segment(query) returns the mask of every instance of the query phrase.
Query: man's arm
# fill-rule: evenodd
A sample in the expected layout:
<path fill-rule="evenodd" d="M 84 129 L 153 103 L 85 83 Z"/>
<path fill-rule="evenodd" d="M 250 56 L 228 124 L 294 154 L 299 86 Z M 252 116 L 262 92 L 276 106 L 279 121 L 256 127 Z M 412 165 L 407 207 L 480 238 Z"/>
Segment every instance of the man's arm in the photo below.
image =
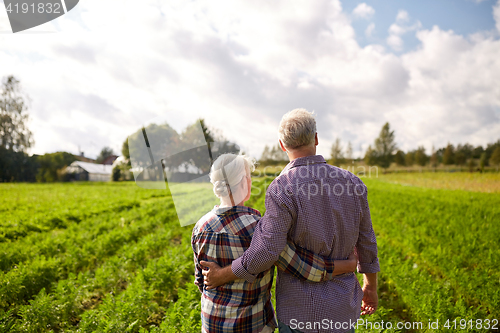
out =
<path fill-rule="evenodd" d="M 358 272 L 363 273 L 364 275 L 364 283 L 363 287 L 364 295 L 362 301 L 362 314 L 373 314 L 376 310 L 378 305 L 377 282 L 377 273 L 380 269 L 376 239 L 372 224 L 369 206 L 367 198 L 367 189 L 365 185 L 361 183 L 364 189 L 363 195 L 359 197 L 361 205 L 362 217 L 360 225 L 358 240 L 356 246 L 356 250 L 358 257 Z"/>

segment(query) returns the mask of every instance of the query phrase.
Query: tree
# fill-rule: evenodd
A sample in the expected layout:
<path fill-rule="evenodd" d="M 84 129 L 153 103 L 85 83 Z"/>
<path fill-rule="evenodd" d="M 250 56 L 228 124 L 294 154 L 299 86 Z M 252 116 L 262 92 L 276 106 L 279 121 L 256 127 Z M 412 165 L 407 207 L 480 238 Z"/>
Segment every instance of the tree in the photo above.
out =
<path fill-rule="evenodd" d="M 500 146 L 498 146 L 493 152 L 493 153 L 490 159 L 490 164 L 495 165 L 496 165 L 496 169 L 498 173 L 500 162 Z"/>
<path fill-rule="evenodd" d="M 265 164 L 276 164 L 280 162 L 288 162 L 288 157 L 287 153 L 282 150 L 278 142 L 277 144 L 271 147 L 267 146 L 268 145 L 265 146 L 261 156 L 260 161 Z"/>
<path fill-rule="evenodd" d="M 180 156 L 190 156 L 190 158 L 184 158 L 184 160 L 201 170 L 202 173 L 208 173 L 212 164 L 210 164 L 222 154 L 230 153 L 237 154 L 240 152 L 239 146 L 225 138 L 220 130 L 210 127 L 206 124 L 204 119 L 201 118 L 196 120 L 194 124 L 187 128 L 185 132 L 181 135 L 181 145 L 187 144 L 191 145 L 195 142 L 185 135 L 188 129 L 192 129 L 196 127 L 200 124 L 204 135 L 205 141 L 201 146 L 194 149 L 189 150 L 184 153 L 180 154 Z M 211 155 L 211 161 L 205 158 L 207 149 Z"/>
<path fill-rule="evenodd" d="M 455 164 L 460 165 L 460 166 L 465 164 L 467 159 L 466 155 L 463 150 L 457 150 L 457 152 L 455 154 Z"/>
<path fill-rule="evenodd" d="M 484 172 L 484 168 L 487 163 L 487 157 L 486 152 L 483 152 L 480 157 L 480 168 L 481 172 Z"/>
<path fill-rule="evenodd" d="M 395 155 L 394 158 L 394 160 L 397 165 L 404 166 L 405 164 L 405 154 L 402 150 L 398 150 Z"/>
<path fill-rule="evenodd" d="M 475 168 L 476 164 L 473 158 L 470 158 L 468 162 L 468 164 L 469 172 L 473 172 L 474 170 L 474 166 Z"/>
<path fill-rule="evenodd" d="M 482 154 L 483 154 L 484 150 L 482 146 L 476 146 L 478 147 L 474 148 L 472 155 L 473 158 L 480 159 Z"/>
<path fill-rule="evenodd" d="M 289 160 L 288 157 L 287 153 L 282 150 L 278 142 L 276 145 L 272 147 L 271 152 L 271 158 L 273 161 L 280 162 L 286 162 Z"/>
<path fill-rule="evenodd" d="M 32 138 L 32 134 L 27 127 L 27 123 L 29 118 L 27 102 L 29 98 L 25 95 L 22 92 L 19 80 L 12 76 L 9 76 L 3 80 L 0 95 L 0 147 L 12 151 L 25 151 L 35 143 Z"/>
<path fill-rule="evenodd" d="M 375 141 L 375 147 L 374 149 L 376 153 L 377 159 L 377 164 L 381 166 L 381 167 L 385 169 L 389 167 L 392 160 L 394 151 L 398 148 L 395 142 L 395 138 L 394 131 L 390 131 L 390 126 L 388 121 L 382 128 L 378 138 Z"/>
<path fill-rule="evenodd" d="M 405 156 L 405 162 L 406 166 L 413 166 L 414 162 L 415 151 L 408 151 Z"/>
<path fill-rule="evenodd" d="M 76 160 L 75 155 L 65 152 L 55 152 L 57 153 L 45 154 L 38 157 L 38 162 L 40 166 L 37 174 L 35 179 L 39 182 L 54 182 L 60 180 L 65 180 L 60 177 L 64 177 L 61 171 L 63 169 L 69 165 Z"/>
<path fill-rule="evenodd" d="M 269 161 L 270 159 L 270 150 L 268 146 L 266 144 L 265 146 L 261 156 L 260 161 L 265 162 Z"/>
<path fill-rule="evenodd" d="M 0 148 L 0 182 L 32 182 L 36 181 L 36 175 L 39 167 L 37 159 L 38 155 L 29 156 L 24 152 L 20 151 L 18 152 L 2 148 Z"/>
<path fill-rule="evenodd" d="M 351 142 L 349 141 L 347 146 L 346 151 L 345 157 L 349 163 L 353 160 L 353 150 Z"/>
<path fill-rule="evenodd" d="M 126 163 L 127 167 L 131 168 L 130 155 L 128 142 L 128 138 L 123 142 L 121 151 L 123 156 L 127 162 Z"/>
<path fill-rule="evenodd" d="M 466 160 L 472 157 L 473 156 L 474 148 L 473 146 L 467 143 L 466 143 L 463 145 L 459 144 L 457 147 L 456 152 L 461 152 L 465 158 L 465 161 Z M 463 164 L 465 164 L 465 162 L 464 160 Z"/>
<path fill-rule="evenodd" d="M 433 168 L 437 167 L 439 162 L 438 155 L 438 154 L 435 149 L 433 144 L 430 159 L 430 163 Z"/>
<path fill-rule="evenodd" d="M 485 150 L 486 156 L 486 165 L 489 165 L 489 161 L 491 158 L 493 153 L 497 147 L 500 147 L 500 139 L 495 143 L 491 143 L 487 144 L 487 146 Z"/>
<path fill-rule="evenodd" d="M 370 144 L 365 154 L 364 161 L 367 165 L 372 166 L 376 164 L 377 164 L 377 158 L 376 153 L 372 148 Z"/>
<path fill-rule="evenodd" d="M 454 148 L 453 145 L 449 144 L 448 144 L 443 154 L 443 164 L 446 165 L 450 165 L 454 164 L 455 160 Z"/>
<path fill-rule="evenodd" d="M 421 146 L 416 150 L 415 154 L 414 159 L 416 163 L 420 166 L 425 166 L 426 162 L 427 164 L 428 157 L 425 153 L 425 148 L 422 146 Z"/>
<path fill-rule="evenodd" d="M 110 156 L 114 155 L 113 149 L 109 147 L 104 147 L 101 151 L 96 160 L 96 163 L 101 164 Z"/>
<path fill-rule="evenodd" d="M 115 181 L 119 181 L 121 177 L 121 170 L 119 165 L 115 165 L 112 170 L 112 180 Z"/>
<path fill-rule="evenodd" d="M 344 161 L 344 158 L 340 138 L 336 138 L 336 139 L 331 148 L 331 161 L 332 165 L 338 165 Z"/>
<path fill-rule="evenodd" d="M 220 133 L 208 127 L 203 119 L 197 119 L 194 123 L 186 127 L 184 131 L 180 134 L 167 123 L 158 124 L 154 123 L 140 129 L 128 137 L 127 145 L 134 168 L 142 168 L 146 170 L 141 174 L 151 180 L 160 180 L 164 178 L 163 170 L 174 173 L 178 172 L 201 175 L 208 173 L 213 161 L 223 153 L 233 153 L 237 154 L 240 150 L 238 146 L 224 138 Z"/>

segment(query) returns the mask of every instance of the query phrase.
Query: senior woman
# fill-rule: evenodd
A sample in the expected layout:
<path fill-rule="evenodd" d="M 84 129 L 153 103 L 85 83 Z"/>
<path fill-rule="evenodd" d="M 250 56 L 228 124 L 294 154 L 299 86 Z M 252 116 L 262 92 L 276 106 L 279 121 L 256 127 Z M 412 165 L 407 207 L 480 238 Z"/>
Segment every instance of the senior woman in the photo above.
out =
<path fill-rule="evenodd" d="M 245 250 L 249 247 L 254 230 L 261 216 L 258 211 L 244 205 L 251 195 L 251 173 L 254 169 L 254 161 L 245 155 L 223 154 L 212 165 L 210 177 L 214 193 L 220 200 L 220 204 L 200 219 L 193 229 L 192 239 L 195 267 L 195 283 L 202 294 L 201 303 L 202 332 L 273 332 L 277 325 L 271 301 L 271 290 L 274 274 L 274 267 L 259 274 L 253 282 L 239 279 L 214 289 L 206 289 L 201 261 L 214 262 L 223 267 L 242 255 Z M 281 254 L 275 265 L 281 270 L 304 280 L 318 282 L 331 279 L 336 275 L 346 272 L 345 267 L 350 267 L 348 271 L 355 271 L 356 260 L 352 257 L 341 264 L 342 268 L 336 270 L 334 265 L 341 262 L 323 257 L 289 243 Z"/>

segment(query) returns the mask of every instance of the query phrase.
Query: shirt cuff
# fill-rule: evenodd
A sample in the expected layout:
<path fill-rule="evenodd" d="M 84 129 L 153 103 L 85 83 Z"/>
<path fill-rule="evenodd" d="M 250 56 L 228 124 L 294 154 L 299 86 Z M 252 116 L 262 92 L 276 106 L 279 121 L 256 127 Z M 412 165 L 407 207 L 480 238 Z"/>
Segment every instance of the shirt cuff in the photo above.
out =
<path fill-rule="evenodd" d="M 231 267 L 232 272 L 239 278 L 243 279 L 249 282 L 254 282 L 255 278 L 257 277 L 253 275 L 248 272 L 243 266 L 242 261 L 240 256 L 239 258 L 238 258 L 232 262 Z"/>
<path fill-rule="evenodd" d="M 376 258 L 373 262 L 369 263 L 364 263 L 358 262 L 357 269 L 358 272 L 361 273 L 375 273 L 380 272 L 380 267 L 378 258 Z"/>

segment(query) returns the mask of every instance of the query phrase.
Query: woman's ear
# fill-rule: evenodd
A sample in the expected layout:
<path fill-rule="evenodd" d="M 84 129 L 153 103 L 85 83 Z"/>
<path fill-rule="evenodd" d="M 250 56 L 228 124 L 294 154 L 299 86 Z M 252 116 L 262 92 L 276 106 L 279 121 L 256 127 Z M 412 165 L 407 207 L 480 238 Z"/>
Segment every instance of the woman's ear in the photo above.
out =
<path fill-rule="evenodd" d="M 251 177 L 247 177 L 247 188 L 248 186 L 247 191 L 248 189 L 247 199 L 249 199 L 251 195 L 252 186 L 252 182 Z"/>

